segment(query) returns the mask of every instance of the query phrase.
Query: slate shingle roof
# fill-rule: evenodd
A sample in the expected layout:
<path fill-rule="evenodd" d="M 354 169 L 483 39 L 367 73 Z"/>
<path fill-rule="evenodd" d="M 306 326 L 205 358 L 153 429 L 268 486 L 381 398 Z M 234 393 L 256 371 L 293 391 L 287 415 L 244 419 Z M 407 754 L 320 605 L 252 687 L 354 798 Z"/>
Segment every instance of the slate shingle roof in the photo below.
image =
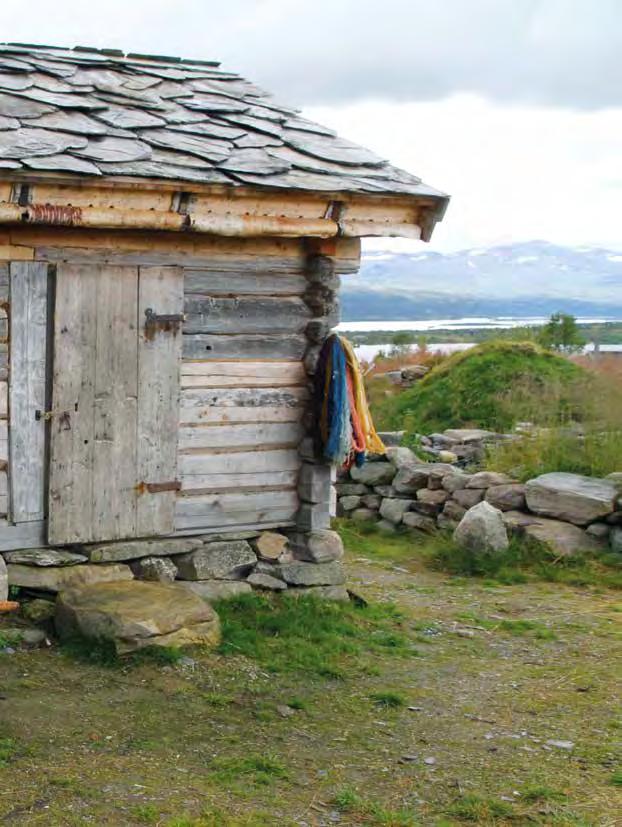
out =
<path fill-rule="evenodd" d="M 232 185 L 247 185 L 315 191 L 410 195 L 438 198 L 443 206 L 446 197 L 423 184 L 417 177 L 394 167 L 364 148 L 340 138 L 331 130 L 302 118 L 298 111 L 278 104 L 269 94 L 235 74 L 220 70 L 218 63 L 128 54 L 113 50 L 71 49 L 3 43 L 0 47 L 0 171 L 53 171 L 98 176 L 127 176 Z"/>

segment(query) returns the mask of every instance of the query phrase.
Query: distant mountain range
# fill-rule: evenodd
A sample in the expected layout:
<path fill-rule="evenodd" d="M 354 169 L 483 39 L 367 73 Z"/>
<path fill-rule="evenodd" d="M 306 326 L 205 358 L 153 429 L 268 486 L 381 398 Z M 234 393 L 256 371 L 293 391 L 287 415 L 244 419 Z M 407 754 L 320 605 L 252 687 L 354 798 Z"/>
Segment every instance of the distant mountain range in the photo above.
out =
<path fill-rule="evenodd" d="M 446 319 L 483 316 L 547 316 L 556 311 L 568 312 L 578 316 L 592 316 L 622 319 L 622 254 L 611 250 L 591 247 L 565 247 L 542 241 L 533 241 L 450 253 L 426 252 L 409 253 L 371 252 L 364 255 L 359 275 L 343 277 L 342 319 L 348 321 Z"/>

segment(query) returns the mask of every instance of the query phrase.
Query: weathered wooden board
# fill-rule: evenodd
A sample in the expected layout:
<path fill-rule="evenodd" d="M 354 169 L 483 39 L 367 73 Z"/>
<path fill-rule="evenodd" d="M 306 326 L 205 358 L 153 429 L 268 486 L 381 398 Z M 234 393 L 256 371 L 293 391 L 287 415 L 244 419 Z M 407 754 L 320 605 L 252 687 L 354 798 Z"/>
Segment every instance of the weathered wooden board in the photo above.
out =
<path fill-rule="evenodd" d="M 184 417 L 190 409 L 205 411 L 210 408 L 234 408 L 246 407 L 254 409 L 268 408 L 290 408 L 300 411 L 310 396 L 307 387 L 301 386 L 280 388 L 232 388 L 184 389 L 181 394 L 181 408 Z M 196 421 L 200 421 L 202 417 L 199 413 Z"/>
<path fill-rule="evenodd" d="M 150 329 L 144 325 L 146 310 L 150 308 L 157 314 L 181 314 L 183 306 L 183 270 L 172 267 L 140 267 L 138 319 L 139 326 L 138 375 L 138 389 L 137 484 L 172 482 L 177 478 L 177 449 L 179 414 L 181 343 L 182 336 L 177 326 L 167 324 L 161 328 Z M 174 523 L 175 491 L 150 492 L 141 488 L 142 492 L 138 498 L 136 523 L 137 537 L 171 533 Z"/>
<path fill-rule="evenodd" d="M 6 516 L 8 511 L 8 477 L 7 472 L 4 470 L 0 472 L 0 516 Z"/>
<path fill-rule="evenodd" d="M 95 376 L 97 313 L 97 281 L 101 276 L 102 267 L 62 264 L 57 267 L 54 343 L 53 397 L 52 408 L 56 413 L 51 422 L 48 540 L 53 545 L 92 539 L 93 493 Z"/>
<path fill-rule="evenodd" d="M 272 471 L 288 471 L 297 470 L 302 462 L 296 449 L 278 449 L 274 450 L 227 453 L 212 453 L 180 454 L 179 463 L 180 474 L 184 476 L 216 474 L 228 474 L 235 473 L 248 475 L 250 479 L 254 474 Z"/>
<path fill-rule="evenodd" d="M 186 269 L 184 288 L 186 295 L 201 294 L 212 296 L 255 295 L 272 296 L 301 296 L 307 286 L 306 278 L 299 267 L 297 272 L 280 272 L 280 270 L 262 262 L 265 270 L 257 272 L 248 269 L 246 265 L 237 272 L 232 272 L 228 269 L 216 270 L 202 269 L 204 270 Z"/>
<path fill-rule="evenodd" d="M 8 414 L 8 383 L 5 381 L 0 381 L 0 418 L 7 418 Z"/>
<path fill-rule="evenodd" d="M 106 267 L 98 271 L 95 285 L 97 308 L 96 312 L 93 429 L 92 521 L 81 540 L 111 540 L 135 536 L 137 503 L 136 482 L 137 446 L 138 349 L 137 324 L 138 273 L 136 268 Z M 81 410 L 76 417 L 81 419 Z"/>
<path fill-rule="evenodd" d="M 4 463 L 8 464 L 9 456 L 8 433 L 8 424 L 7 420 L 0 420 L 0 463 Z"/>
<path fill-rule="evenodd" d="M 212 523 L 216 517 L 231 515 L 241 512 L 253 512 L 285 508 L 296 509 L 298 504 L 298 496 L 295 489 L 285 489 L 281 491 L 268 491 L 220 494 L 220 493 L 179 498 L 176 504 L 176 517 L 206 518 Z"/>
<path fill-rule="evenodd" d="M 293 527 L 295 524 L 295 518 L 281 519 L 274 522 L 265 521 L 250 523 L 241 523 L 236 519 L 233 524 L 220 526 L 206 526 L 195 528 L 180 528 L 176 526 L 174 536 L 178 537 L 202 535 L 217 535 L 228 532 L 236 532 L 266 530 L 277 528 Z"/>
<path fill-rule="evenodd" d="M 247 423 L 262 423 L 299 422 L 304 414 L 304 407 L 278 407 L 274 406 L 254 407 L 231 406 L 227 407 L 211 407 L 195 406 L 185 407 L 181 405 L 180 412 L 180 422 L 182 426 L 198 423 L 217 425 L 229 425 Z"/>
<path fill-rule="evenodd" d="M 285 423 L 230 425 L 201 425 L 190 427 L 186 426 L 179 428 L 179 451 L 217 449 L 261 449 L 269 446 L 294 447 L 298 445 L 303 435 L 303 429 L 301 424 L 294 422 Z"/>
<path fill-rule="evenodd" d="M 45 521 L 36 521 L 21 523 L 13 525 L 4 520 L 0 520 L 0 551 L 7 551 L 16 549 L 33 548 L 45 546 L 46 525 Z"/>
<path fill-rule="evenodd" d="M 36 411 L 46 410 L 46 372 L 48 265 L 40 262 L 13 262 L 11 266 L 11 347 L 10 396 L 10 495 L 12 520 L 17 523 L 42 520 L 45 513 L 46 450 L 46 432 L 45 419 L 36 419 Z M 5 411 L 5 401 L 0 408 Z"/>
<path fill-rule="evenodd" d="M 176 535 L 187 535 L 209 533 L 216 533 L 220 531 L 266 530 L 270 528 L 294 526 L 297 508 L 289 508 L 259 510 L 220 515 L 211 518 L 206 516 L 196 517 L 186 517 L 176 516 L 175 523 Z"/>
<path fill-rule="evenodd" d="M 261 335 L 254 334 L 240 335 L 194 334 L 183 336 L 182 351 L 185 359 L 201 359 L 212 358 L 219 361 L 231 360 L 238 361 L 243 359 L 252 360 L 272 360 L 277 361 L 302 359 L 306 348 L 307 341 L 304 335 L 272 335 L 268 333 Z"/>
<path fill-rule="evenodd" d="M 184 323 L 184 333 L 212 334 L 217 333 L 236 334 L 279 333 L 294 334 L 303 332 L 311 316 L 311 311 L 301 298 L 275 297 L 254 297 L 216 298 L 208 296 L 188 295 L 185 301 L 186 319 Z"/>
<path fill-rule="evenodd" d="M 306 384 L 307 376 L 302 363 L 298 361 L 284 362 L 238 362 L 184 361 L 181 366 L 182 388 L 205 387 L 215 388 L 236 387 L 286 387 Z"/>
<path fill-rule="evenodd" d="M 299 473 L 298 469 L 288 471 L 276 471 L 258 472 L 251 474 L 235 473 L 180 476 L 183 494 L 214 493 L 229 491 L 238 491 L 250 489 L 271 489 L 287 487 L 291 488 L 296 486 Z"/>

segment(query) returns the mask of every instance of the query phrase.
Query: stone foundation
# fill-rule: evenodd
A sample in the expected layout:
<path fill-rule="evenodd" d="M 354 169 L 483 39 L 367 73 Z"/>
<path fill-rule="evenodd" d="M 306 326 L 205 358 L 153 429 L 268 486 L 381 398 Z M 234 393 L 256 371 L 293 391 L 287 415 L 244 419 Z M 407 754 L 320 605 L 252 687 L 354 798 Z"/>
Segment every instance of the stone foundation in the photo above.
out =
<path fill-rule="evenodd" d="M 348 599 L 342 562 L 343 548 L 339 535 L 327 528 L 308 532 L 293 530 L 287 533 L 274 531 L 233 533 L 218 535 L 99 544 L 69 549 L 33 549 L 4 552 L 0 557 L 0 576 L 6 563 L 6 579 L 0 578 L 0 587 L 15 586 L 24 589 L 29 596 L 53 598 L 60 591 L 95 584 L 136 579 L 150 582 L 171 583 L 185 587 L 208 602 L 255 591 L 271 592 L 307 593 L 332 599 Z M 7 595 L 0 593 L 0 601 Z"/>

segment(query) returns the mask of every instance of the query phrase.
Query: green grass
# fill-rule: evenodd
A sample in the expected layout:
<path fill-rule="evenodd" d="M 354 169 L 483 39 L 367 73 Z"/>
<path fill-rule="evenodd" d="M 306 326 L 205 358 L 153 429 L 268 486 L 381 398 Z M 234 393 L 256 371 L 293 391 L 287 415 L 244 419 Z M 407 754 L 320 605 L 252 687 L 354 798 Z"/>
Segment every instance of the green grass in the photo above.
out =
<path fill-rule="evenodd" d="M 175 647 L 151 646 L 126 655 L 118 654 L 112 641 L 87 639 L 83 637 L 74 637 L 63 642 L 61 647 L 64 655 L 76 661 L 108 668 L 118 668 L 137 667 L 144 663 L 151 663 L 159 665 L 169 665 L 177 663 L 184 656 L 184 652 L 179 648 Z"/>
<path fill-rule="evenodd" d="M 11 738 L 0 738 L 0 767 L 6 767 L 11 761 L 17 753 L 17 745 L 15 740 Z"/>
<path fill-rule="evenodd" d="M 398 693 L 390 691 L 382 691 L 380 692 L 376 692 L 371 695 L 371 699 L 377 707 L 389 709 L 394 709 L 404 707 L 407 703 L 406 697 Z"/>
<path fill-rule="evenodd" d="M 400 629 L 401 614 L 392 604 L 385 603 L 372 606 L 357 606 L 351 603 L 323 601 L 310 596 L 294 599 L 284 596 L 271 597 L 251 594 L 220 602 L 215 607 L 221 619 L 223 637 L 219 652 L 226 655 L 244 655 L 255 660 L 271 672 L 302 672 L 317 676 L 341 679 L 346 673 L 360 671 L 373 664 L 374 653 L 382 652 L 408 656 L 416 654 L 410 640 Z"/>
<path fill-rule="evenodd" d="M 288 774 L 284 764 L 273 755 L 250 755 L 242 758 L 228 757 L 214 759 L 210 764 L 212 775 L 218 782 L 224 785 L 234 784 L 240 781 L 265 786 L 287 778 Z"/>
<path fill-rule="evenodd" d="M 373 524 L 358 524 L 343 519 L 335 522 L 346 547 L 353 553 L 382 561 L 392 560 L 404 565 L 422 565 L 451 575 L 484 578 L 492 584 L 497 583 L 508 585 L 540 580 L 574 586 L 593 586 L 617 589 L 622 589 L 622 559 L 619 555 L 603 552 L 559 558 L 538 541 L 512 536 L 507 551 L 494 553 L 474 552 L 457 546 L 449 533 L 439 531 L 435 534 L 423 535 L 417 532 L 404 531 L 389 537 L 377 530 Z"/>
<path fill-rule="evenodd" d="M 356 819 L 353 823 L 367 825 L 384 825 L 388 827 L 414 827 L 418 823 L 412 812 L 403 809 L 399 810 L 386 809 L 377 803 L 363 798 L 352 787 L 344 787 L 336 793 L 331 802 L 340 812 Z"/>
<path fill-rule="evenodd" d="M 497 799 L 483 797 L 476 794 L 468 794 L 461 797 L 448 808 L 447 813 L 464 821 L 480 824 L 488 824 L 497 819 L 512 819 L 516 812 L 511 804 Z"/>
<path fill-rule="evenodd" d="M 507 398 L 508 390 L 527 385 L 533 391 L 556 391 L 556 404 L 561 411 L 570 404 L 570 397 L 565 391 L 574 382 L 585 380 L 589 374 L 567 360 L 541 348 L 531 342 L 492 341 L 454 355 L 436 367 L 421 381 L 392 399 L 391 427 L 406 428 L 408 432 L 428 433 L 468 425 L 502 431 L 510 430 L 516 419 L 527 419 L 526 412 L 518 410 L 516 397 Z"/>

